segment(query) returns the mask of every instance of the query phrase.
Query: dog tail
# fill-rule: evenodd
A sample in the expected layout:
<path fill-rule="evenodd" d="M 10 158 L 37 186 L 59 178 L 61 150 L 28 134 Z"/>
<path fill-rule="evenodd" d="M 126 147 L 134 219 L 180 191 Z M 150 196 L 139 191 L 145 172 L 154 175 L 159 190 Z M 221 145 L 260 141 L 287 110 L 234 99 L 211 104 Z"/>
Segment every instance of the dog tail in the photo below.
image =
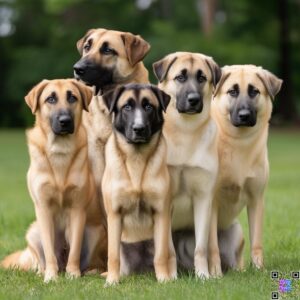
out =
<path fill-rule="evenodd" d="M 7 269 L 18 269 L 26 271 L 31 270 L 36 270 L 38 267 L 38 261 L 36 257 L 32 251 L 28 246 L 25 250 L 18 251 L 9 255 L 3 259 L 0 264 L 1 267 Z"/>

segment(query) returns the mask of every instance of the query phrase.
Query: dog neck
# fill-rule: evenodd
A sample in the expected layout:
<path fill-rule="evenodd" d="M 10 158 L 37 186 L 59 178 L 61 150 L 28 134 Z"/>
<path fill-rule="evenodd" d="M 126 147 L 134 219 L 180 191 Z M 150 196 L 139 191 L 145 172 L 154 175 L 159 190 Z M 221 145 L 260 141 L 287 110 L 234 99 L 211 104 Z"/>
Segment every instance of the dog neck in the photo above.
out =
<path fill-rule="evenodd" d="M 138 158 L 142 158 L 142 160 L 147 161 L 148 161 L 155 151 L 155 150 L 158 146 L 162 133 L 161 131 L 156 132 L 151 138 L 151 140 L 147 143 L 143 143 L 139 144 L 129 143 L 126 139 L 123 134 L 119 133 L 118 131 L 114 129 L 113 132 L 115 141 L 115 145 L 116 147 L 119 151 L 122 157 L 123 156 L 128 161 L 136 160 Z"/>

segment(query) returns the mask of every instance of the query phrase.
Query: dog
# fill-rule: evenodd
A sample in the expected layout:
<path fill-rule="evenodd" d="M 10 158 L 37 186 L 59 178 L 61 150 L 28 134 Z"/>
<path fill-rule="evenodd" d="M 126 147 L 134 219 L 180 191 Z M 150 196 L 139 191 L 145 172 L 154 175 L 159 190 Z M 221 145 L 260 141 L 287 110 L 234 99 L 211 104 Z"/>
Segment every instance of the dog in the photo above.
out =
<path fill-rule="evenodd" d="M 150 50 L 150 45 L 141 37 L 130 33 L 103 29 L 91 29 L 77 43 L 77 48 L 82 57 L 74 66 L 74 74 L 75 78 L 94 88 L 95 95 L 90 105 L 88 113 L 83 113 L 83 124 L 88 130 L 89 157 L 92 163 L 93 170 L 99 195 L 101 195 L 101 183 L 105 165 L 104 158 L 104 147 L 112 131 L 112 124 L 111 117 L 103 101 L 101 94 L 106 91 L 113 90 L 118 84 L 135 83 L 148 83 L 148 72 L 142 62 L 143 59 Z"/>
<path fill-rule="evenodd" d="M 244 239 L 241 226 L 236 219 L 243 208 L 247 206 L 249 226 L 252 263 L 259 269 L 263 267 L 263 257 L 262 236 L 263 226 L 264 192 L 267 185 L 269 174 L 269 165 L 267 151 L 267 143 L 269 123 L 272 111 L 272 101 L 281 88 L 282 80 L 263 68 L 252 65 L 235 65 L 222 68 L 222 77 L 216 89 L 212 106 L 212 115 L 218 126 L 218 141 L 219 171 L 212 212 L 209 246 L 209 262 L 211 276 L 222 276 L 222 269 L 232 268 L 240 270 L 244 269 L 243 258 Z"/>
<path fill-rule="evenodd" d="M 172 228 L 173 232 L 191 229 L 195 229 L 195 236 L 194 257 L 193 261 L 196 275 L 203 279 L 208 278 L 209 274 L 207 258 L 207 251 L 211 209 L 218 168 L 217 141 L 217 127 L 210 115 L 210 109 L 213 91 L 221 76 L 221 71 L 218 65 L 212 58 L 202 54 L 185 52 L 177 52 L 168 55 L 153 64 L 153 70 L 159 82 L 158 87 L 172 97 L 165 115 L 165 125 L 163 130 L 167 143 L 167 162 L 171 177 L 172 200 L 174 206 L 172 222 Z"/>
<path fill-rule="evenodd" d="M 66 270 L 68 277 L 75 278 L 80 276 L 81 272 L 93 269 L 105 270 L 107 257 L 107 239 L 105 217 L 96 196 L 95 183 L 88 158 L 87 139 L 87 133 L 81 122 L 83 110 L 88 111 L 88 107 L 92 97 L 92 91 L 84 85 L 73 79 L 61 80 L 44 80 L 34 87 L 25 98 L 27 104 L 36 118 L 35 126 L 27 131 L 27 140 L 30 157 L 30 165 L 27 175 L 28 188 L 34 203 L 37 220 L 30 227 L 27 234 L 28 247 L 24 250 L 10 255 L 2 262 L 2 266 L 7 268 L 12 267 L 28 270 L 32 269 L 44 274 L 44 281 L 48 282 L 57 278 L 59 270 Z"/>
<path fill-rule="evenodd" d="M 163 114 L 169 103 L 170 97 L 155 86 L 142 84 L 128 84 L 102 96 L 110 112 L 114 114 L 113 131 L 105 147 L 106 163 L 102 185 L 104 204 L 107 215 L 108 235 L 108 269 L 106 285 L 112 285 L 119 282 L 120 274 L 124 275 L 129 273 L 130 266 L 121 261 L 120 268 L 120 242 L 133 243 L 154 238 L 155 251 L 154 258 L 154 266 L 157 280 L 161 282 L 173 279 L 177 277 L 176 257 L 171 234 L 171 203 L 169 185 L 170 181 L 166 161 L 166 144 L 162 134 Z"/>

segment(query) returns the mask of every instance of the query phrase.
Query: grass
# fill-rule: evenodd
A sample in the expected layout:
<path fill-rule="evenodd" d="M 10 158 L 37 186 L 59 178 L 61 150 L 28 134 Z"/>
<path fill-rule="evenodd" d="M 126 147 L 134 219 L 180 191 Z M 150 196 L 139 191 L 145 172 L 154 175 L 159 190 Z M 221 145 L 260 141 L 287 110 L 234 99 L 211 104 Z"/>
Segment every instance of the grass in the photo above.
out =
<path fill-rule="evenodd" d="M 257 271 L 250 266 L 249 253 L 248 230 L 245 211 L 241 216 L 241 220 L 246 238 L 246 244 L 245 259 L 247 267 L 244 273 L 230 272 L 221 279 L 216 279 L 203 282 L 196 280 L 192 274 L 179 274 L 179 279 L 175 282 L 164 284 L 157 284 L 153 274 L 137 275 L 124 278 L 119 286 L 112 288 L 103 288 L 104 280 L 96 275 L 87 276 L 73 281 L 65 279 L 64 274 L 60 275 L 58 282 L 45 285 L 40 277 L 32 273 L 26 273 L 19 271 L 0 270 L 0 299 L 110 299 L 218 299 L 222 300 L 247 299 L 271 299 L 271 291 L 278 291 L 278 281 L 270 279 L 270 271 L 278 270 L 283 278 L 290 278 L 290 271 L 300 271 L 300 132 L 294 131 L 271 131 L 269 142 L 269 152 L 271 168 L 271 175 L 266 197 L 266 203 L 264 233 L 265 267 L 264 271 Z M 13 251 L 25 247 L 24 235 L 28 226 L 34 219 L 33 205 L 26 188 L 26 173 L 29 163 L 24 132 L 11 130 L 1 130 L 0 138 L 0 259 Z M 293 293 L 286 294 L 286 299 L 300 299 L 300 281 L 292 280 Z M 285 294 L 280 294 L 283 299 Z"/>

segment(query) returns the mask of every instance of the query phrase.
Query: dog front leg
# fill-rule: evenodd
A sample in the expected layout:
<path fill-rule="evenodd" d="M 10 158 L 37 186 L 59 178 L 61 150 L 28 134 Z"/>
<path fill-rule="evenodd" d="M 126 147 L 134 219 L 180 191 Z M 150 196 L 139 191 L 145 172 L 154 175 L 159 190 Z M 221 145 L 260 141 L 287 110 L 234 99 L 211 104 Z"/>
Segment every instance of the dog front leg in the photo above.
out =
<path fill-rule="evenodd" d="M 262 235 L 263 225 L 264 203 L 264 197 L 259 197 L 261 198 L 250 200 L 247 209 L 248 219 L 250 239 L 251 249 L 251 253 L 252 263 L 259 269 L 263 267 L 263 258 Z"/>
<path fill-rule="evenodd" d="M 106 281 L 106 286 L 117 284 L 119 282 L 120 274 L 120 251 L 121 235 L 122 231 L 121 222 L 122 222 L 121 215 L 118 213 L 113 212 L 109 212 L 107 216 L 108 236 L 108 271 Z"/>
<path fill-rule="evenodd" d="M 209 271 L 210 275 L 214 277 L 222 277 L 221 260 L 220 256 L 220 252 L 218 242 L 218 208 L 216 203 L 214 203 L 213 206 L 211 214 L 210 226 L 209 237 L 208 247 L 209 251 L 208 257 Z"/>
<path fill-rule="evenodd" d="M 202 279 L 206 279 L 209 278 L 208 264 L 207 253 L 208 239 L 210 226 L 211 206 L 211 197 L 207 195 L 203 197 L 194 197 L 193 201 L 194 207 L 194 213 L 195 235 L 195 247 L 194 260 L 195 270 L 196 276 Z"/>
<path fill-rule="evenodd" d="M 55 255 L 55 230 L 52 210 L 46 205 L 37 204 L 35 207 L 37 220 L 41 235 L 42 244 L 45 257 L 45 262 L 46 264 L 44 278 L 44 282 L 49 282 L 57 279 L 58 273 L 58 266 L 57 259 Z"/>
<path fill-rule="evenodd" d="M 154 215 L 154 245 L 155 249 L 154 262 L 154 266 L 157 280 L 160 282 L 164 282 L 172 279 L 169 270 L 169 245 L 170 247 L 169 240 L 170 236 L 171 218 L 168 212 L 156 212 Z"/>
<path fill-rule="evenodd" d="M 70 225 L 69 231 L 70 237 L 69 235 L 70 250 L 67 263 L 66 270 L 67 274 L 69 278 L 77 278 L 81 276 L 80 267 L 80 258 L 83 236 L 86 219 L 86 213 L 83 208 L 75 208 L 77 209 L 72 208 L 70 211 L 70 220 L 69 227 Z"/>

